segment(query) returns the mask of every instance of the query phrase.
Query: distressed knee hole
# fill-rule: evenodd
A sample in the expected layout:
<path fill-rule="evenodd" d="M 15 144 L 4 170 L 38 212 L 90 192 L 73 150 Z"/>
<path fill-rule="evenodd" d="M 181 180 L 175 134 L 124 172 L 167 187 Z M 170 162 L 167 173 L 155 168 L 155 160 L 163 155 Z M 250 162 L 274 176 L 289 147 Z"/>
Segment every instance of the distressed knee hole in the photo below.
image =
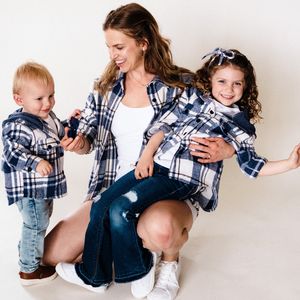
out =
<path fill-rule="evenodd" d="M 136 202 L 138 199 L 137 193 L 134 191 L 130 191 L 123 196 L 128 198 L 130 202 Z"/>

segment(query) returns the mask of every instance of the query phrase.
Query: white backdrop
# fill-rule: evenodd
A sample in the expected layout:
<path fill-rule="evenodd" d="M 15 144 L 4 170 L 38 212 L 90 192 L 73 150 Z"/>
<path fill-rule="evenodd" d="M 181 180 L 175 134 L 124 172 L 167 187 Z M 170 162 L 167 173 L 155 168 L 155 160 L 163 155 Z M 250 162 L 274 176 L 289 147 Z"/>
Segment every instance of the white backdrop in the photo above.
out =
<path fill-rule="evenodd" d="M 176 64 L 189 68 L 194 71 L 202 65 L 201 57 L 217 47 L 238 49 L 250 59 L 256 71 L 261 103 L 263 107 L 263 123 L 256 126 L 258 137 L 256 144 L 257 152 L 271 160 L 283 159 L 289 155 L 295 145 L 300 142 L 299 131 L 300 120 L 298 116 L 300 107 L 299 94 L 300 44 L 300 2 L 296 0 L 200 0 L 175 1 L 171 0 L 143 0 L 136 1 L 148 9 L 156 19 L 164 36 L 172 40 L 172 50 Z M 61 119 L 67 118 L 74 108 L 83 108 L 92 80 L 99 76 L 109 61 L 109 57 L 102 30 L 102 24 L 108 12 L 131 1 L 112 0 L 108 1 L 94 0 L 79 1 L 69 0 L 0 0 L 0 84 L 1 102 L 0 119 L 1 123 L 12 111 L 18 108 L 12 98 L 11 90 L 13 73 L 17 67 L 28 59 L 32 59 L 45 65 L 54 77 L 56 89 L 56 104 L 54 110 Z M 273 177 L 263 178 L 253 181 L 243 177 L 234 158 L 226 161 L 220 189 L 220 204 L 216 212 L 212 214 L 201 213 L 200 223 L 204 232 L 217 219 L 223 221 L 224 228 L 229 232 L 237 228 L 227 226 L 226 213 L 252 214 L 257 221 L 272 219 L 269 231 L 276 230 L 280 238 L 286 239 L 287 232 L 295 237 L 300 224 L 298 216 L 300 211 L 299 194 L 299 170 Z M 51 226 L 80 203 L 87 189 L 88 180 L 93 160 L 93 155 L 87 156 L 66 153 L 65 166 L 68 182 L 69 196 L 56 202 Z M 8 208 L 1 183 L 1 203 L 0 220 L 1 226 L 16 226 L 11 217 L 20 218 L 13 208 Z M 238 222 L 236 226 L 242 229 L 246 225 Z M 9 232 L 2 239 L 9 241 Z M 203 233 L 193 231 L 191 236 Z M 20 230 L 19 222 L 16 230 Z"/>

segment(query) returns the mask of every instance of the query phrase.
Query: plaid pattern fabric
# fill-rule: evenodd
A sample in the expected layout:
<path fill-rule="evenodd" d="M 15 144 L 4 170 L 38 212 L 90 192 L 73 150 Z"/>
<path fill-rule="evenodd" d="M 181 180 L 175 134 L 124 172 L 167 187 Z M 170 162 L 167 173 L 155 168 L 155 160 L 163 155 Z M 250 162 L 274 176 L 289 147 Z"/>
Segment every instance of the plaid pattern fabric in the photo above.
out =
<path fill-rule="evenodd" d="M 198 191 L 192 196 L 193 204 L 199 208 L 199 206 L 206 211 L 212 211 L 216 209 L 218 201 L 218 194 L 220 179 L 223 168 L 223 162 L 204 164 L 199 163 L 196 158 L 191 155 L 188 147 L 191 141 L 192 136 L 203 137 L 222 137 L 235 148 L 238 162 L 243 173 L 250 178 L 256 178 L 260 170 L 267 160 L 257 155 L 253 146 L 255 138 L 255 128 L 249 121 L 247 111 L 242 111 L 232 116 L 228 116 L 216 111 L 214 103 L 212 99 L 203 97 L 200 91 L 193 88 L 185 90 L 178 103 L 171 104 L 167 111 L 163 111 L 158 117 L 159 118 L 148 131 L 145 139 L 149 139 L 151 135 L 160 130 L 165 131 L 165 138 L 155 155 L 155 161 L 159 163 L 160 156 L 165 153 L 175 145 L 181 143 L 173 159 L 169 171 L 169 177 L 176 180 L 179 180 L 198 187 Z"/>
<path fill-rule="evenodd" d="M 50 115 L 56 125 L 59 135 L 54 132 L 47 123 L 39 118 L 28 113 L 24 113 L 19 109 L 8 117 L 2 124 L 2 134 L 3 150 L 1 162 L 1 169 L 4 175 L 4 180 L 9 206 L 24 197 L 47 199 L 59 198 L 65 196 L 67 192 L 66 180 L 63 169 L 64 150 L 60 145 L 60 140 L 65 135 L 64 128 L 54 113 L 50 111 Z M 35 171 L 38 164 L 42 159 L 48 161 L 52 166 L 54 170 L 52 174 L 43 177 Z"/>
<path fill-rule="evenodd" d="M 119 78 L 112 87 L 107 94 L 103 96 L 98 94 L 98 91 L 94 87 L 95 80 L 92 85 L 91 91 L 88 97 L 85 108 L 82 112 L 78 129 L 88 140 L 91 146 L 90 152 L 95 151 L 95 158 L 90 178 L 88 192 L 84 200 L 85 201 L 93 198 L 100 193 L 101 190 L 109 187 L 114 181 L 116 175 L 117 159 L 117 150 L 114 138 L 111 132 L 111 124 L 116 110 L 124 95 L 124 86 L 125 74 L 120 72 Z M 156 75 L 153 80 L 147 86 L 147 91 L 150 102 L 154 110 L 154 116 L 151 123 L 153 122 L 165 103 L 171 100 L 178 93 L 178 89 L 172 88 L 163 83 Z"/>

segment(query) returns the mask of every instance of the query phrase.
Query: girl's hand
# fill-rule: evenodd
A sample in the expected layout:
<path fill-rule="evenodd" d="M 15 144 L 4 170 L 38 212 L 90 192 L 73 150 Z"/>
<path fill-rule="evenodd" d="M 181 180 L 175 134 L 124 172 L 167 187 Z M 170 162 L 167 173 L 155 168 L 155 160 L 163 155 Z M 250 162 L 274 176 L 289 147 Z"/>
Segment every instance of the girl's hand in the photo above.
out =
<path fill-rule="evenodd" d="M 53 172 L 53 168 L 51 164 L 47 161 L 45 160 L 41 160 L 38 164 L 36 168 L 36 172 L 38 172 L 42 177 L 43 175 L 43 177 L 48 175 L 52 173 Z"/>
<path fill-rule="evenodd" d="M 154 175 L 153 174 L 153 170 L 154 166 L 153 155 L 147 155 L 143 153 L 136 167 L 135 171 L 134 175 L 135 174 L 136 179 L 140 179 Z"/>
<path fill-rule="evenodd" d="M 299 167 L 300 165 L 300 144 L 298 144 L 293 150 L 289 158 L 288 159 L 289 164 L 290 162 L 291 168 L 291 169 L 295 169 Z"/>
<path fill-rule="evenodd" d="M 199 157 L 198 161 L 202 163 L 209 163 L 216 162 L 220 161 L 224 159 L 230 158 L 234 155 L 235 151 L 234 147 L 223 140 L 225 139 L 218 137 L 206 137 L 208 138 L 193 137 L 192 140 L 198 144 L 192 143 L 189 146 L 190 149 L 194 149 L 189 153 L 194 156 Z"/>

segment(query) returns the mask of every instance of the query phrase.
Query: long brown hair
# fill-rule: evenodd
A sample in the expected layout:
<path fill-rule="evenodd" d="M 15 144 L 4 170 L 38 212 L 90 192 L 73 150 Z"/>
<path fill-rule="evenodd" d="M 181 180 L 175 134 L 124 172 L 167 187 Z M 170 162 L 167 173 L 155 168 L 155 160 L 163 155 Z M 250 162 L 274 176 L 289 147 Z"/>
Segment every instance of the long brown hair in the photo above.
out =
<path fill-rule="evenodd" d="M 158 24 L 150 12 L 140 5 L 135 3 L 132 3 L 127 5 L 122 6 L 115 10 L 112 10 L 107 16 L 103 26 L 104 31 L 111 29 L 117 30 L 134 39 L 138 43 L 148 41 L 147 51 L 145 51 L 145 70 L 150 73 L 157 74 L 164 83 L 173 87 L 177 87 L 182 90 L 189 85 L 182 80 L 182 75 L 193 73 L 187 69 L 176 66 L 173 62 L 172 54 L 170 50 L 170 40 L 162 37 L 159 32 Z M 101 94 L 105 94 L 118 78 L 118 74 L 119 68 L 115 62 L 116 61 L 111 61 L 107 66 L 101 78 L 96 83 L 96 87 Z"/>
<path fill-rule="evenodd" d="M 230 49 L 234 54 L 234 58 L 229 58 L 223 57 L 222 63 L 219 66 L 221 56 L 212 55 L 209 60 L 197 71 L 193 81 L 193 85 L 197 88 L 201 90 L 206 94 L 211 94 L 212 87 L 211 86 L 211 80 L 216 71 L 223 68 L 230 66 L 239 70 L 244 73 L 244 78 L 246 85 L 246 87 L 242 97 L 239 101 L 235 103 L 241 108 L 244 108 L 248 110 L 249 117 L 254 123 L 259 122 L 262 118 L 260 115 L 262 108 L 261 104 L 258 100 L 258 89 L 256 84 L 256 80 L 255 71 L 251 63 L 245 55 L 234 49 Z"/>

